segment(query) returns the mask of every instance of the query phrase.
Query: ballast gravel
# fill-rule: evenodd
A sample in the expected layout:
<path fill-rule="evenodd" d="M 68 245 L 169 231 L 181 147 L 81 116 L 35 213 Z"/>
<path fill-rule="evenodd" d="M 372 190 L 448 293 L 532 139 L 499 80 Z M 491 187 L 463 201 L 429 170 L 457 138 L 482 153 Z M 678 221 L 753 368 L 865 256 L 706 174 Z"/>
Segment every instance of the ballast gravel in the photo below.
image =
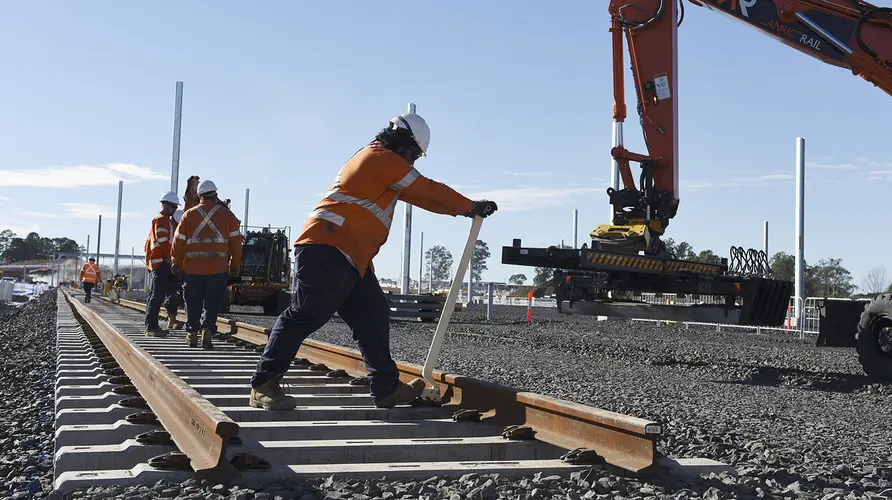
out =
<path fill-rule="evenodd" d="M 0 364 L 2 371 L 0 386 L 0 498 L 45 498 L 52 486 L 53 458 L 56 313 L 56 293 L 50 292 L 24 304 L 16 306 L 0 305 Z"/>
<path fill-rule="evenodd" d="M 665 436 L 657 448 L 668 457 L 705 457 L 731 464 L 738 474 L 711 474 L 689 484 L 673 480 L 652 483 L 602 476 L 624 488 L 606 491 L 592 490 L 592 483 L 560 498 L 587 498 L 646 497 L 699 498 L 892 498 L 892 386 L 873 383 L 864 376 L 853 348 L 817 348 L 813 338 L 801 339 L 788 332 L 763 333 L 707 327 L 686 328 L 650 322 L 596 321 L 590 317 L 560 315 L 555 309 L 535 308 L 533 323 L 525 323 L 525 307 L 497 306 L 495 319 L 486 325 L 484 306 L 472 306 L 471 311 L 455 313 L 437 367 L 444 370 L 663 423 Z M 391 328 L 391 347 L 394 359 L 423 364 L 436 325 L 393 321 Z M 356 348 L 349 329 L 336 318 L 310 338 Z M 276 318 L 244 315 L 240 320 L 271 327 Z M 540 498 L 553 498 L 552 494 L 539 487 Z"/>
<path fill-rule="evenodd" d="M 496 306 L 496 320 L 486 323 L 483 305 L 455 314 L 438 365 L 441 369 L 664 423 L 665 437 L 657 447 L 669 457 L 707 457 L 731 464 L 737 473 L 710 473 L 694 479 L 619 477 L 597 466 L 568 478 L 533 476 L 513 481 L 493 475 L 468 474 L 459 479 L 430 478 L 422 481 L 355 481 L 324 478 L 271 485 L 213 486 L 190 480 L 182 484 L 166 483 L 137 487 L 93 488 L 72 493 L 74 498 L 199 498 L 251 500 L 295 499 L 495 499 L 794 498 L 845 499 L 892 498 L 892 465 L 891 386 L 872 383 L 863 376 L 853 349 L 814 347 L 814 338 L 800 340 L 787 333 L 756 334 L 750 331 L 715 331 L 714 327 L 683 328 L 644 322 L 596 322 L 591 318 L 560 315 L 553 309 L 535 308 L 533 324 L 525 324 L 523 307 Z M 391 346 L 395 359 L 422 364 L 433 334 L 434 325 L 394 321 L 391 331 Z M 356 348 L 350 331 L 335 318 L 311 338 Z M 248 323 L 271 326 L 275 319 L 256 315 L 232 315 Z"/>

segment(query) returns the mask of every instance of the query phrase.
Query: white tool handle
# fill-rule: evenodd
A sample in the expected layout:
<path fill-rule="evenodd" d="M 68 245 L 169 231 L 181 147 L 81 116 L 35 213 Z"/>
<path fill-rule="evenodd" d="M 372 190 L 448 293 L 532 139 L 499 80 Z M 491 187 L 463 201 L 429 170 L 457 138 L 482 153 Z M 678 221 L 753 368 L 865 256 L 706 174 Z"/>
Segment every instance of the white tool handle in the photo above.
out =
<path fill-rule="evenodd" d="M 434 365 L 437 361 L 454 308 L 455 304 L 460 293 L 464 275 L 468 268 L 483 221 L 483 217 L 475 216 L 472 222 L 471 229 L 450 289 L 439 320 L 432 343 L 423 368 L 423 377 L 433 388 L 438 393 L 439 388 L 433 377 Z"/>

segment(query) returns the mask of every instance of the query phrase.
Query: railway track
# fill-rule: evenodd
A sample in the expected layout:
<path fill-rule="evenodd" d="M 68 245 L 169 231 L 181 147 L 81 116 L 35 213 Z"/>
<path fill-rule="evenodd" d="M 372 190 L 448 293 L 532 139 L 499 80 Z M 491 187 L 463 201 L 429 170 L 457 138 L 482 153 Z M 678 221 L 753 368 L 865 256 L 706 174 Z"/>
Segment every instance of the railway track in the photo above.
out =
<path fill-rule="evenodd" d="M 143 304 L 121 300 L 120 306 L 100 299 L 84 305 L 78 294 L 66 289 L 58 302 L 58 363 L 56 393 L 56 439 L 54 488 L 60 493 L 89 486 L 150 484 L 159 480 L 180 481 L 197 476 L 214 482 L 258 484 L 295 478 L 337 475 L 359 479 L 455 477 L 471 472 L 512 475 L 553 474 L 565 476 L 596 463 L 638 473 L 662 471 L 667 462 L 657 459 L 656 442 L 662 431 L 659 423 L 515 390 L 466 377 L 435 372 L 445 404 L 441 407 L 417 406 L 376 409 L 363 382 L 366 372 L 359 352 L 308 339 L 285 379 L 300 405 L 293 411 L 269 411 L 248 407 L 249 379 L 268 334 L 268 329 L 226 319 L 219 320 L 215 350 L 187 349 L 182 331 L 173 331 L 166 339 L 143 336 Z M 404 381 L 421 375 L 421 366 L 398 363 Z"/>

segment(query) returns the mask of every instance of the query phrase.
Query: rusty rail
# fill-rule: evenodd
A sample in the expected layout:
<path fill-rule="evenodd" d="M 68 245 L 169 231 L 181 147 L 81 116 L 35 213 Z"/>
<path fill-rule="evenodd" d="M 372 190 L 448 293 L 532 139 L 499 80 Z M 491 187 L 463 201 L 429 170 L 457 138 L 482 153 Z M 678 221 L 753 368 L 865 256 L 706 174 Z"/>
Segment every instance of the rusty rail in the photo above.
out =
<path fill-rule="evenodd" d="M 83 303 L 72 299 L 70 291 L 62 289 L 68 304 L 93 330 L 137 389 L 182 453 L 190 459 L 190 465 L 198 476 L 216 482 L 229 482 L 240 476 L 240 472 L 226 459 L 226 447 L 230 440 L 238 435 L 239 427 L 235 422 L 142 348 L 120 333 L 100 316 Z"/>
<path fill-rule="evenodd" d="M 656 442 L 662 434 L 662 427 L 660 423 L 537 394 L 526 392 L 464 376 L 434 371 L 444 403 L 459 409 L 475 409 L 482 412 L 486 421 L 501 425 L 519 425 L 531 427 L 536 433 L 536 439 L 570 450 L 581 448 L 594 450 L 609 464 L 633 472 L 651 471 L 658 468 Z M 309 339 L 301 345 L 298 355 L 317 363 L 323 363 L 333 369 L 342 369 L 354 376 L 363 376 L 367 373 L 360 351 Z M 231 334 L 236 338 L 258 345 L 265 345 L 271 329 L 223 318 L 217 321 L 219 331 Z M 397 362 L 401 380 L 406 381 L 422 376 L 422 365 Z M 145 304 L 121 299 L 121 305 L 140 311 L 145 311 Z M 178 319 L 185 321 L 185 315 L 180 311 Z"/>

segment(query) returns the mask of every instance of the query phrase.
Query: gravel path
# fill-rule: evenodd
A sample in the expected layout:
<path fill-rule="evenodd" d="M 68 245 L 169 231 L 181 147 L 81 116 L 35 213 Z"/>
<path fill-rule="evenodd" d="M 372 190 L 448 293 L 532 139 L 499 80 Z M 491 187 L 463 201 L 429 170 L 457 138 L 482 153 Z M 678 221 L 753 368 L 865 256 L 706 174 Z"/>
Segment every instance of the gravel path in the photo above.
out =
<path fill-rule="evenodd" d="M 51 292 L 18 307 L 0 305 L 0 354 L 3 375 L 0 385 L 0 479 L 0 498 L 43 498 L 52 486 L 53 458 L 56 313 L 56 294 Z"/>
<path fill-rule="evenodd" d="M 533 324 L 523 324 L 524 307 L 498 306 L 494 324 L 474 324 L 486 314 L 482 305 L 455 315 L 438 366 L 449 371 L 631 415 L 665 422 L 666 437 L 658 447 L 667 456 L 712 458 L 734 465 L 740 477 L 718 477 L 693 485 L 660 484 L 664 494 L 710 498 L 769 495 L 808 498 L 858 498 L 881 494 L 892 499 L 892 431 L 887 418 L 892 414 L 891 387 L 872 383 L 863 376 L 853 349 L 815 347 L 813 339 L 799 340 L 782 333 L 759 335 L 702 328 L 683 329 L 651 323 L 595 322 L 591 318 L 562 316 L 552 309 L 536 309 Z M 423 364 L 435 325 L 393 323 L 390 342 L 395 359 Z M 335 319 L 311 338 L 355 348 L 349 329 Z M 275 318 L 240 316 L 243 321 L 270 326 Z M 649 488 L 631 481 L 632 488 Z"/>

